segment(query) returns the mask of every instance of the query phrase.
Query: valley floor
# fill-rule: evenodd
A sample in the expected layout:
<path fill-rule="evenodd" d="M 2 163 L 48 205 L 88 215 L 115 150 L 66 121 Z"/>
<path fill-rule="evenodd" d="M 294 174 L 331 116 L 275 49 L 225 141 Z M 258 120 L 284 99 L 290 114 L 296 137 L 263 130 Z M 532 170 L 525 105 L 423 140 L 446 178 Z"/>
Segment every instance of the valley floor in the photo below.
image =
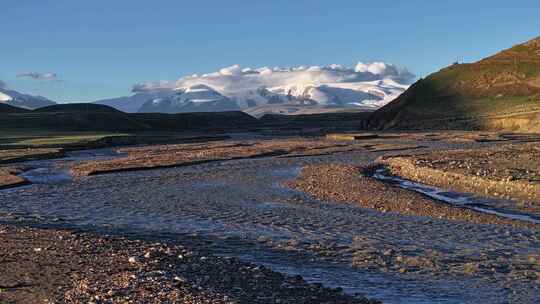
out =
<path fill-rule="evenodd" d="M 0 300 L 24 303 L 19 296 L 39 295 L 39 299 L 66 297 L 65 302 L 121 300 L 131 295 L 140 304 L 148 295 L 190 297 L 203 303 L 362 303 L 364 297 L 379 299 L 385 303 L 537 303 L 540 299 L 540 241 L 539 224 L 504 219 L 443 204 L 432 199 L 370 179 L 363 183 L 349 183 L 354 176 L 339 174 L 339 169 L 368 168 L 381 157 L 463 149 L 476 149 L 500 145 L 498 134 L 461 133 L 399 134 L 385 133 L 366 141 L 336 142 L 325 140 L 285 139 L 235 138 L 249 145 L 254 152 L 245 156 L 236 141 L 229 150 L 214 153 L 230 141 L 209 144 L 214 150 L 201 147 L 205 162 L 196 163 L 183 155 L 163 158 L 163 148 L 129 148 L 119 155 L 110 150 L 70 153 L 62 161 L 44 160 L 25 163 L 32 168 L 23 174 L 33 185 L 0 191 L 0 239 L 3 243 L 0 282 Z M 405 200 L 416 210 L 416 202 L 432 208 L 433 212 L 403 212 L 399 204 Z M 75 167 L 91 170 L 114 169 L 99 175 L 78 174 L 73 178 L 69 173 Z M 143 159 L 144 170 L 117 170 L 137 163 L 121 161 Z M 152 168 L 161 158 L 170 162 L 168 168 Z M 344 293 L 307 284 L 303 280 L 332 288 L 340 287 Z M 506 143 L 522 144 L 523 138 L 509 138 Z M 187 251 L 191 252 L 186 262 L 176 259 Z M 303 279 L 288 278 L 275 272 L 290 276 L 300 275 Z M 219 279 L 224 273 L 231 274 L 222 283 Z M 258 154 L 278 150 L 283 153 Z M 168 152 L 183 150 L 177 147 Z"/>

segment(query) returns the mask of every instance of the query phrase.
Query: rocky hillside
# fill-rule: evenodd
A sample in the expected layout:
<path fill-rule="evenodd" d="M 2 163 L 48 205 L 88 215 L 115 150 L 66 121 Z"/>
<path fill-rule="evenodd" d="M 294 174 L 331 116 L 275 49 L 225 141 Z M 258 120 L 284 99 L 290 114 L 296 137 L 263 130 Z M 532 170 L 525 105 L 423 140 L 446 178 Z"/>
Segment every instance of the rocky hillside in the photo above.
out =
<path fill-rule="evenodd" d="M 368 126 L 375 129 L 482 129 L 530 132 L 540 132 L 540 53 L 540 37 L 516 46 L 492 56 L 471 64 L 455 64 L 418 81 L 399 97 L 374 113 L 369 121 Z"/>

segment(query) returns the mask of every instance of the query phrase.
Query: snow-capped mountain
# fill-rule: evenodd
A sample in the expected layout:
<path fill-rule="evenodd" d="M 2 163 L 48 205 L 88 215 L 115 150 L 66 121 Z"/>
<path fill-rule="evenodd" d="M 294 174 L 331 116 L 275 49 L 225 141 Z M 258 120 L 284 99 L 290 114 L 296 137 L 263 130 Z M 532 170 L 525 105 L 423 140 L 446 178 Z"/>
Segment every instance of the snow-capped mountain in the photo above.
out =
<path fill-rule="evenodd" d="M 369 64 L 358 63 L 353 69 L 338 65 L 285 68 L 261 68 L 257 69 L 243 68 L 237 65 L 221 69 L 213 73 L 183 77 L 175 81 L 146 82 L 135 85 L 133 90 L 136 94 L 130 97 L 101 101 L 97 103 L 107 104 L 127 112 L 162 112 L 169 113 L 203 111 L 249 110 L 250 108 L 268 105 L 282 105 L 334 107 L 370 107 L 374 109 L 379 108 L 397 97 L 408 88 L 414 76 L 406 70 L 390 64 L 376 62 Z"/>
<path fill-rule="evenodd" d="M 382 106 L 400 95 L 409 86 L 400 84 L 390 79 L 385 79 L 376 81 L 360 82 L 351 82 L 312 84 L 293 84 L 271 88 L 267 89 L 272 93 L 279 96 L 286 96 L 287 101 L 307 101 L 313 104 L 323 105 L 346 106 L 367 106 L 377 108 Z"/>
<path fill-rule="evenodd" d="M 139 111 L 140 112 L 153 112 L 168 113 L 191 112 L 225 111 L 240 110 L 240 108 L 237 102 L 225 96 L 205 85 L 201 84 L 192 86 L 186 89 L 181 88 L 176 90 L 170 95 L 152 99 L 143 104 Z"/>
<path fill-rule="evenodd" d="M 12 97 L 3 93 L 0 91 L 0 102 L 6 102 L 12 100 Z"/>
<path fill-rule="evenodd" d="M 56 103 L 44 97 L 40 96 L 36 96 L 20 93 L 16 91 L 4 88 L 0 88 L 0 102 L 6 104 L 22 108 L 29 109 L 34 109 L 46 106 L 54 105 Z"/>

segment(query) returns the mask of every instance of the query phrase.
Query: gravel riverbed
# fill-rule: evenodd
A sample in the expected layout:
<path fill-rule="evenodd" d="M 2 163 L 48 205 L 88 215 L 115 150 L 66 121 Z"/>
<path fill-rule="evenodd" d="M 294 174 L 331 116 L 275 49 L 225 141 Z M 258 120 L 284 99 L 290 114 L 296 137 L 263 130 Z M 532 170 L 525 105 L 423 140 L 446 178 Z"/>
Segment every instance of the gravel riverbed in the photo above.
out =
<path fill-rule="evenodd" d="M 424 148 L 407 151 L 352 151 L 316 156 L 274 157 L 216 162 L 183 167 L 100 175 L 53 183 L 36 184 L 28 187 L 0 191 L 1 218 L 7 223 L 35 223 L 49 227 L 64 227 L 102 234 L 118 234 L 137 239 L 150 238 L 166 239 L 173 243 L 180 243 L 188 236 L 204 240 L 196 248 L 216 257 L 233 257 L 290 275 L 300 275 L 307 281 L 320 283 L 328 287 L 340 287 L 349 295 L 358 294 L 379 299 L 386 303 L 537 303 L 540 299 L 540 234 L 537 228 L 464 221 L 420 215 L 376 211 L 356 205 L 322 200 L 283 186 L 283 182 L 297 178 L 302 168 L 307 166 L 332 164 L 361 166 L 369 164 L 382 155 L 418 153 L 432 150 L 483 147 L 492 143 L 438 141 L 421 143 Z"/>
<path fill-rule="evenodd" d="M 140 241 L 117 237 L 106 237 L 85 233 L 74 233 L 66 230 L 48 229 L 34 229 L 0 225 L 0 257 L 0 303 L 183 303 L 187 304 L 204 303 L 220 304 L 239 303 L 339 303 L 375 304 L 380 302 L 344 295 L 341 289 L 328 289 L 319 284 L 308 284 L 299 276 L 284 276 L 265 267 L 242 262 L 235 258 L 216 257 L 192 250 L 202 245 L 186 237 L 181 244 L 166 244 L 158 242 Z"/>

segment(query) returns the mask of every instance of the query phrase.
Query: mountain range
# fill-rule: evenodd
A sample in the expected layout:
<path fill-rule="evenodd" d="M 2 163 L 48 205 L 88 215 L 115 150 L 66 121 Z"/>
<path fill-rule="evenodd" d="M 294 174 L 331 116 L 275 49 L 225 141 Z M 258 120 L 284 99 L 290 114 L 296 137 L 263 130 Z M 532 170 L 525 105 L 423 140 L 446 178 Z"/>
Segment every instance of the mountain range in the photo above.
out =
<path fill-rule="evenodd" d="M 349 68 L 339 65 L 286 68 L 264 68 L 254 69 L 231 66 L 209 74 L 187 76 L 175 81 L 148 82 L 135 85 L 133 90 L 135 94 L 131 96 L 97 101 L 96 103 L 111 106 L 126 112 L 156 112 L 169 113 L 242 110 L 259 116 L 270 113 L 294 114 L 309 106 L 311 112 L 316 112 L 315 108 L 320 107 L 322 111 L 341 111 L 345 108 L 354 109 L 362 108 L 374 110 L 391 101 L 405 91 L 414 76 L 405 69 L 400 69 L 391 64 L 381 63 L 364 64 L 360 63 L 354 68 Z"/>
<path fill-rule="evenodd" d="M 290 68 L 242 68 L 237 65 L 223 68 L 216 72 L 207 74 L 186 76 L 174 81 L 147 82 L 136 84 L 133 88 L 133 95 L 96 101 L 95 104 L 107 105 L 128 113 L 170 113 L 236 111 L 241 110 L 258 117 L 268 114 L 305 114 L 349 111 L 372 111 L 391 101 L 406 90 L 414 76 L 405 69 L 386 63 L 376 62 L 367 64 L 359 63 L 353 68 L 335 64 L 324 66 L 302 66 Z M 5 84 L 0 83 L 0 102 L 5 104 L 27 109 L 34 109 L 56 104 L 44 97 L 25 94 L 6 88 Z"/>

